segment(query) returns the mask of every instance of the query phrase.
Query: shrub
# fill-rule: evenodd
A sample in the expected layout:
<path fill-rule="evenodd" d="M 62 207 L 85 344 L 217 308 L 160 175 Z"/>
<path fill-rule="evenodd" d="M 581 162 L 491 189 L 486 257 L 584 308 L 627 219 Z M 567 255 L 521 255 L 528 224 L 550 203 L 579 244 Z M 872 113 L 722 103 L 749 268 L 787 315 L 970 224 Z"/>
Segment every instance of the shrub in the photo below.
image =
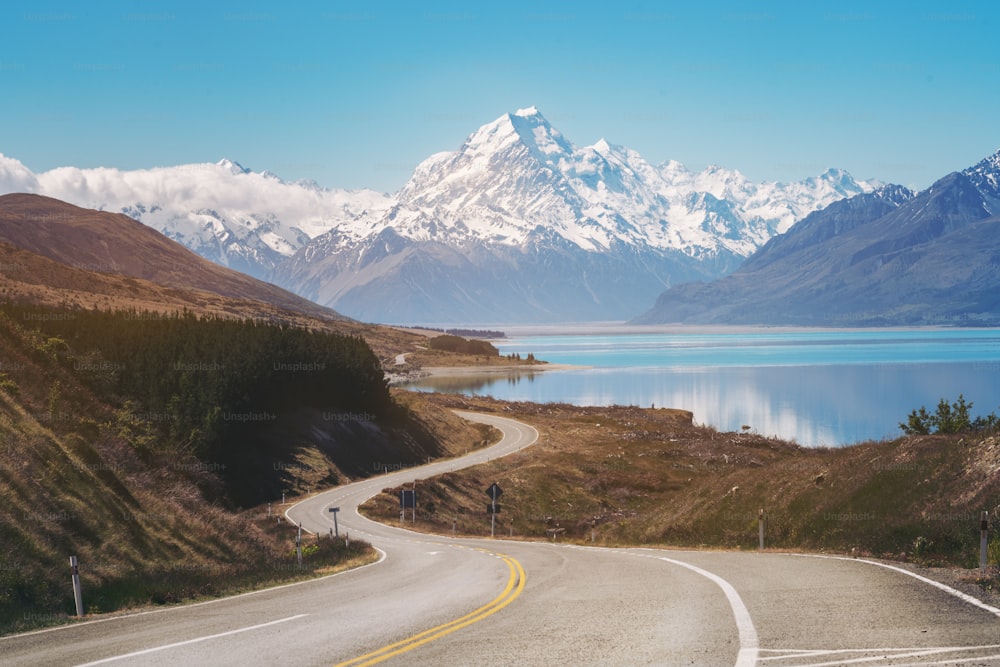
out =
<path fill-rule="evenodd" d="M 481 356 L 499 356 L 499 350 L 489 342 L 480 340 L 472 340 L 452 335 L 443 335 L 430 339 L 429 344 L 431 349 Z"/>
<path fill-rule="evenodd" d="M 904 433 L 909 435 L 950 434 L 992 428 L 997 425 L 997 417 L 994 412 L 971 420 L 970 413 L 973 406 L 973 402 L 967 402 L 961 393 L 956 401 L 949 404 L 946 399 L 941 398 L 934 414 L 929 414 L 924 406 L 912 411 L 905 422 L 900 422 L 899 426 Z"/>

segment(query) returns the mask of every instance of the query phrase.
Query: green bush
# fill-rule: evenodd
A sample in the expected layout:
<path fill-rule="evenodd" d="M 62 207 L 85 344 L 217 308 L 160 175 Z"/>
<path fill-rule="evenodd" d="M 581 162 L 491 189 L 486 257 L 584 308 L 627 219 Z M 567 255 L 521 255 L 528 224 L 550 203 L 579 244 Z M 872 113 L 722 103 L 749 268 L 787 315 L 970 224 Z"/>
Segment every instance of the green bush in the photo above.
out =
<path fill-rule="evenodd" d="M 984 417 L 971 418 L 970 413 L 973 406 L 973 402 L 967 402 L 961 393 L 956 401 L 949 404 L 946 399 L 941 398 L 934 414 L 930 414 L 924 406 L 911 412 L 906 422 L 902 422 L 898 425 L 904 433 L 909 435 L 946 434 L 952 434 L 992 428 L 997 425 L 997 417 L 994 412 Z"/>

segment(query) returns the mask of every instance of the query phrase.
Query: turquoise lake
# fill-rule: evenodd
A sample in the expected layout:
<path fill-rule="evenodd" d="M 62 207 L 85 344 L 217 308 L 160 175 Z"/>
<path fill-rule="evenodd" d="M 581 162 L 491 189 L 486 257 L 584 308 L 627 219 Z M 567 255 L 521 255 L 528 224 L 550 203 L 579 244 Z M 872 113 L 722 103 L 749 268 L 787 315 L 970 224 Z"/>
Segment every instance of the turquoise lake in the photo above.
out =
<path fill-rule="evenodd" d="M 681 329 L 656 331 L 620 325 L 583 325 L 575 327 L 507 327 L 508 339 L 494 342 L 503 354 L 534 354 L 537 359 L 580 367 L 566 370 L 426 378 L 409 386 L 419 390 L 488 395 L 505 400 L 566 403 L 591 406 L 612 404 L 682 408 L 693 412 L 695 421 L 726 431 L 738 431 L 747 425 L 757 433 L 793 440 L 806 446 L 835 446 L 900 436 L 899 422 L 922 405 L 933 411 L 941 397 L 953 401 L 961 394 L 974 404 L 972 415 L 1000 414 L 1000 329 L 830 330 Z"/>

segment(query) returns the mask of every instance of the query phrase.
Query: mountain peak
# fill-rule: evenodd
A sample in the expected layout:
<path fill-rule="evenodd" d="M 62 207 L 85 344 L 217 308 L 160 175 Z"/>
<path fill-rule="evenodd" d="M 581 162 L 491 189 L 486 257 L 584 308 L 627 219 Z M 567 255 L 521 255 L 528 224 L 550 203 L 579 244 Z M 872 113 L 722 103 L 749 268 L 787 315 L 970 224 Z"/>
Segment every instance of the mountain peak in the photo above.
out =
<path fill-rule="evenodd" d="M 493 153 L 504 149 L 513 144 L 522 144 L 542 163 L 550 162 L 555 155 L 568 154 L 573 152 L 574 146 L 539 113 L 534 106 L 505 114 L 496 120 L 481 127 L 469 137 L 463 149 L 477 153 Z"/>
<path fill-rule="evenodd" d="M 966 169 L 961 173 L 969 178 L 985 199 L 988 210 L 995 215 L 1000 211 L 1000 148 L 997 151 L 983 159 L 977 164 Z"/>
<path fill-rule="evenodd" d="M 248 174 L 252 171 L 237 162 L 224 157 L 215 164 L 235 175 L 238 174 Z"/>
<path fill-rule="evenodd" d="M 611 151 L 611 147 L 609 143 L 603 137 L 592 146 L 592 148 L 599 153 L 605 154 Z"/>

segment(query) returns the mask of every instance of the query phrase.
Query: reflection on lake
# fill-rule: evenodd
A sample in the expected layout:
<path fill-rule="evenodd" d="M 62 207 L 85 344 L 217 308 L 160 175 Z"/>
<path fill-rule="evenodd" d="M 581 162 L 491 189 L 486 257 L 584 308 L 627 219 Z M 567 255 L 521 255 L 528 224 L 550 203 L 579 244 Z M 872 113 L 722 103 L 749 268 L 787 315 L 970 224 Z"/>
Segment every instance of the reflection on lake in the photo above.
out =
<path fill-rule="evenodd" d="M 498 344 L 502 354 L 532 352 L 539 358 L 555 362 L 590 366 L 575 370 L 557 370 L 528 374 L 490 374 L 426 378 L 410 386 L 419 390 L 489 395 L 504 400 L 600 405 L 617 404 L 681 408 L 693 411 L 696 421 L 728 431 L 747 425 L 758 433 L 792 439 L 804 445 L 837 445 L 900 435 L 898 424 L 915 408 L 925 405 L 932 411 L 940 398 L 956 399 L 960 393 L 974 403 L 973 416 L 1000 410 L 1000 331 L 933 330 L 929 331 L 807 332 L 788 333 L 593 335 L 516 337 Z"/>

